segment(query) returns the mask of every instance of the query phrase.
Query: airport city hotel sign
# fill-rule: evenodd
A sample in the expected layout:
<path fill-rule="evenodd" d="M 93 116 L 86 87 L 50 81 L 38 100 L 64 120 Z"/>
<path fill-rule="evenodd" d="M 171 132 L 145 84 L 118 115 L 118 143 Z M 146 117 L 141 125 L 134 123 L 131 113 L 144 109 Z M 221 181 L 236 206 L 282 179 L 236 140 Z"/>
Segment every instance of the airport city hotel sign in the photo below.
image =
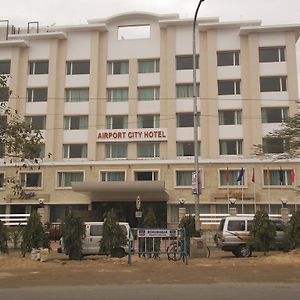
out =
<path fill-rule="evenodd" d="M 147 141 L 167 141 L 167 128 L 144 128 L 142 129 L 109 129 L 97 130 L 97 142 L 126 142 Z"/>

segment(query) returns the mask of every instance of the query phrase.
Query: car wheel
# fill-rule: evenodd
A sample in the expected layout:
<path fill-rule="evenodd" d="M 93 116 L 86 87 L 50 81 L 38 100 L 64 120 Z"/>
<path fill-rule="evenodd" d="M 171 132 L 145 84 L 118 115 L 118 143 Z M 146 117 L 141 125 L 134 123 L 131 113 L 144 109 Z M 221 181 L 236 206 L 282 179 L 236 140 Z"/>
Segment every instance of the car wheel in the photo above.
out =
<path fill-rule="evenodd" d="M 237 250 L 237 253 L 238 257 L 250 257 L 252 254 L 252 250 L 250 246 L 246 245 L 240 245 Z"/>
<path fill-rule="evenodd" d="M 112 257 L 116 257 L 120 258 L 126 256 L 126 253 L 124 249 L 122 248 L 116 248 L 112 250 L 111 255 Z"/>

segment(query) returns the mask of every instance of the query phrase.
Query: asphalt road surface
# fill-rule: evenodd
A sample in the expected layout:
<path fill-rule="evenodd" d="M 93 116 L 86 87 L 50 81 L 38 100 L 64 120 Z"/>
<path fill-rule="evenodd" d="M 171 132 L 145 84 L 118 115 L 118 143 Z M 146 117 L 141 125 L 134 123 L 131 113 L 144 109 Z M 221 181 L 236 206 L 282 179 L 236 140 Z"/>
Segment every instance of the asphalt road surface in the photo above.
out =
<path fill-rule="evenodd" d="M 62 287 L 39 287 L 8 289 L 1 289 L 0 295 L 0 299 L 19 300 L 77 300 L 112 300 L 116 299 L 121 300 L 152 300 L 161 299 L 166 300 L 170 299 L 175 300 L 192 299 L 219 300 L 232 300 L 236 299 L 249 300 L 300 300 L 300 284 L 267 284 L 253 283 L 249 284 L 245 283 L 221 283 L 219 284 L 165 285 L 137 285 L 92 286 Z"/>

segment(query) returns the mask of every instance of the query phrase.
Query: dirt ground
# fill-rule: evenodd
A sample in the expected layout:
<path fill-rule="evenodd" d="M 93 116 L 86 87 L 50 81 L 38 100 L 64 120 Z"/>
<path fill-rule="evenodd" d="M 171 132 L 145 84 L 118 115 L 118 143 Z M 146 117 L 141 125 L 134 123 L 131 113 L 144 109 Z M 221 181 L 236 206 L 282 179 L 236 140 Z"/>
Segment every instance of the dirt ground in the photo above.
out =
<path fill-rule="evenodd" d="M 128 265 L 127 257 L 119 259 L 102 256 L 95 256 L 87 257 L 81 261 L 69 261 L 67 256 L 51 251 L 48 262 L 32 261 L 29 254 L 25 258 L 21 257 L 19 252 L 12 252 L 8 255 L 0 255 L 0 288 L 5 288 L 37 286 L 63 286 L 129 284 L 163 284 L 196 283 L 243 282 L 273 282 L 300 283 L 300 251 L 295 251 L 288 253 L 270 253 L 265 257 L 260 253 L 254 253 L 254 257 L 248 258 L 236 258 L 230 253 L 226 253 L 216 249 L 212 249 L 211 258 L 190 259 L 188 266 L 181 262 L 168 261 L 164 254 L 158 259 L 146 259 L 132 256 L 132 265 Z"/>

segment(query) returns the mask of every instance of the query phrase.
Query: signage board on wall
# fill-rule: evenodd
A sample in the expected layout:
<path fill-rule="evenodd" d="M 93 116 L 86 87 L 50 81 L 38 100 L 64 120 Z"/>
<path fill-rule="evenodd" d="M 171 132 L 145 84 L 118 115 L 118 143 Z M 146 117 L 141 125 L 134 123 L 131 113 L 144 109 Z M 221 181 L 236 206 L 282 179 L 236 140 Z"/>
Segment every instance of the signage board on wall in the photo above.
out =
<path fill-rule="evenodd" d="M 167 141 L 167 128 L 143 128 L 141 129 L 105 129 L 97 131 L 97 142 L 125 142 L 146 141 Z"/>

